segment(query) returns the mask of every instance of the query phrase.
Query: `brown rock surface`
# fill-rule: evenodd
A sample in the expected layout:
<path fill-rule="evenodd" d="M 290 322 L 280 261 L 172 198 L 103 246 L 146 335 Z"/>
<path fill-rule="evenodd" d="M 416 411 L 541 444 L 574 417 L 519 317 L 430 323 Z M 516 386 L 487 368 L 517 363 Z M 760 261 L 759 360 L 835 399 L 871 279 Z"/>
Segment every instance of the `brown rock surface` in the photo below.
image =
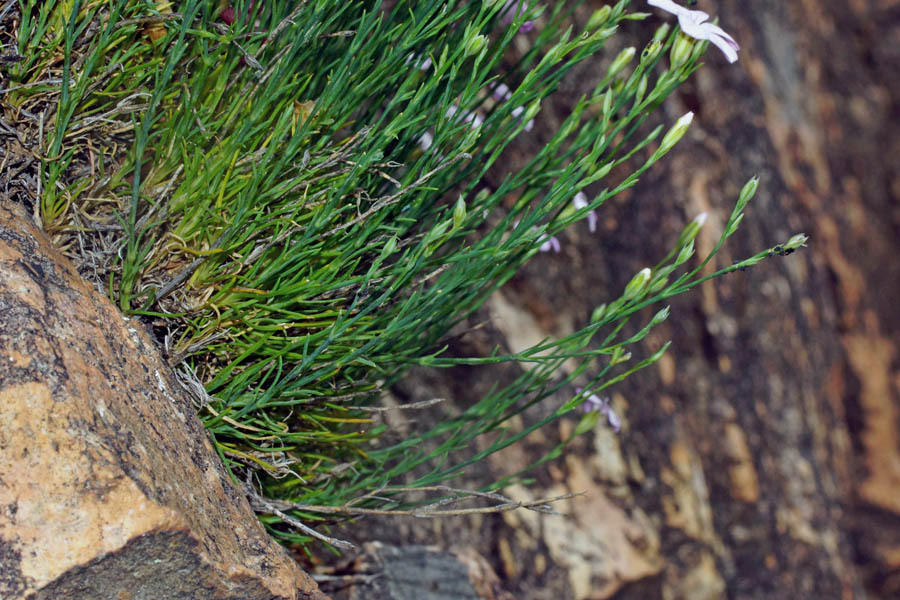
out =
<path fill-rule="evenodd" d="M 810 235 L 809 248 L 710 283 L 672 302 L 672 316 L 633 351 L 636 359 L 646 357 L 668 339 L 674 343 L 667 359 L 608 390 L 624 427 L 617 437 L 604 424 L 566 449 L 565 456 L 532 473 L 534 481 L 512 497 L 541 497 L 558 491 L 587 492 L 557 508 L 571 518 L 513 513 L 443 522 L 385 521 L 378 539 L 438 544 L 442 536 L 471 545 L 491 560 L 514 595 L 531 600 L 570 598 L 629 600 L 662 599 L 796 600 L 900 598 L 900 269 L 900 119 L 900 42 L 899 0 L 700 0 L 695 8 L 709 12 L 741 43 L 740 61 L 731 65 L 712 47 L 704 58 L 705 67 L 663 105 L 660 123 L 670 124 L 690 109 L 696 115 L 687 136 L 631 190 L 602 206 L 597 234 L 575 225 L 560 236 L 562 252 L 536 255 L 503 291 L 504 303 L 490 302 L 451 349 L 463 356 L 485 355 L 498 345 L 513 349 L 522 341 L 562 336 L 585 324 L 597 304 L 613 299 L 635 273 L 663 256 L 688 220 L 705 210 L 709 218 L 696 242 L 700 255 L 712 248 L 745 180 L 759 173 L 760 187 L 739 230 L 714 263 L 723 267 L 802 231 Z M 399 403 L 447 397 L 434 411 L 466 408 L 490 389 L 519 375 L 512 367 L 447 370 L 442 378 L 423 370 L 395 390 Z M 524 164 L 603 77 L 616 46 L 564 79 L 558 96 L 544 103 L 531 136 L 520 135 L 501 168 L 512 170 Z M 538 460 L 575 426 L 576 415 L 556 433 L 549 427 L 486 463 L 489 473 L 471 473 L 453 485 L 476 489 Z M 620 44 L 641 47 L 666 14 L 634 1 L 629 8 L 654 13 L 646 22 L 622 27 Z M 576 12 L 575 31 L 581 31 L 592 11 L 609 2 L 592 0 Z M 523 415 L 527 426 L 572 396 L 568 389 L 539 413 Z M 375 519 L 368 521 L 365 533 L 373 536 Z M 617 561 L 639 553 L 642 561 Z M 530 38 L 519 36 L 524 53 Z M 607 183 L 586 189 L 589 196 Z"/>
<path fill-rule="evenodd" d="M 268 537 L 241 493 L 229 481 L 194 410 L 139 323 L 126 320 L 111 303 L 80 279 L 74 269 L 12 204 L 0 206 L 0 538 L 0 598 L 181 599 L 224 599 L 325 598 L 312 580 Z"/>

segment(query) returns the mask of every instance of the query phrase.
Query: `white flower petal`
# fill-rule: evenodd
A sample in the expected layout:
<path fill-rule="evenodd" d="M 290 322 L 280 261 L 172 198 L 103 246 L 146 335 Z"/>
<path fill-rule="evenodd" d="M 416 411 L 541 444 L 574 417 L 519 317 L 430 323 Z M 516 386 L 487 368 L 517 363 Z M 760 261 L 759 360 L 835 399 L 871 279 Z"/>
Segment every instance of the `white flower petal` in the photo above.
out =
<path fill-rule="evenodd" d="M 681 12 L 686 11 L 687 9 L 677 4 L 671 0 L 648 0 L 648 4 L 661 9 L 677 15 Z"/>
<path fill-rule="evenodd" d="M 709 41 L 724 53 L 728 61 L 732 63 L 738 60 L 737 50 L 741 49 L 733 37 L 716 25 L 708 22 L 709 14 L 702 11 L 688 9 L 677 4 L 671 0 L 647 0 L 650 5 L 659 8 L 677 16 L 682 31 L 687 35 L 696 39 Z"/>
<path fill-rule="evenodd" d="M 731 63 L 738 61 L 738 54 L 734 43 L 718 35 L 713 34 L 709 39 L 710 42 L 721 50 L 726 57 L 726 59 Z"/>
<path fill-rule="evenodd" d="M 739 50 L 740 47 L 732 36 L 716 25 L 711 23 L 707 23 L 702 26 L 706 29 L 711 41 L 713 36 L 722 38 L 735 50 Z"/>
<path fill-rule="evenodd" d="M 708 34 L 705 29 L 703 24 L 708 20 L 709 15 L 702 11 L 686 11 L 678 15 L 679 25 L 684 33 L 696 39 L 708 40 Z"/>

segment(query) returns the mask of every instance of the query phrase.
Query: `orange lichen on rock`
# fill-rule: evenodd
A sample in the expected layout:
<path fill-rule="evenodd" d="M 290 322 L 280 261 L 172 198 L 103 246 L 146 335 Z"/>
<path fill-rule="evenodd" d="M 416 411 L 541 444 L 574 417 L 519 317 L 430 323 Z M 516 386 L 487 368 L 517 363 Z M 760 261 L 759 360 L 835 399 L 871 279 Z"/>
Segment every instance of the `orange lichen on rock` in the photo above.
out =
<path fill-rule="evenodd" d="M 109 301 L 89 286 L 15 205 L 0 206 L 0 421 L 0 547 L 0 598 L 47 598 L 186 597 L 231 599 L 324 598 L 317 586 L 264 531 L 242 494 L 230 482 L 189 402 L 141 324 L 124 318 Z"/>

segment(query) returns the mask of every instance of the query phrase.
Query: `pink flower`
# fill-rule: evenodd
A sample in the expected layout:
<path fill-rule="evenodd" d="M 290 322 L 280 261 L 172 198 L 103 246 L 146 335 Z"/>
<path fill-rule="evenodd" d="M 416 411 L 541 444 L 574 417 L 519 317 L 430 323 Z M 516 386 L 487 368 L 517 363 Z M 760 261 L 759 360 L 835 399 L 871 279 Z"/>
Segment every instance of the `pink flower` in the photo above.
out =
<path fill-rule="evenodd" d="M 236 12 L 234 6 L 228 5 L 219 13 L 219 19 L 229 26 L 233 25 L 240 15 Z M 248 14 L 244 15 L 246 22 L 250 18 L 255 18 L 261 7 L 253 0 L 250 0 L 248 7 Z"/>
<path fill-rule="evenodd" d="M 709 15 L 702 11 L 690 10 L 681 6 L 670 0 L 648 0 L 648 4 L 674 14 L 678 17 L 680 27 L 684 33 L 696 39 L 708 41 L 720 49 L 731 64 L 738 60 L 737 52 L 740 48 L 735 39 L 719 27 L 711 23 L 708 23 Z"/>
<path fill-rule="evenodd" d="M 233 24 L 235 20 L 235 12 L 233 6 L 228 6 L 220 12 L 219 18 L 229 26 Z"/>

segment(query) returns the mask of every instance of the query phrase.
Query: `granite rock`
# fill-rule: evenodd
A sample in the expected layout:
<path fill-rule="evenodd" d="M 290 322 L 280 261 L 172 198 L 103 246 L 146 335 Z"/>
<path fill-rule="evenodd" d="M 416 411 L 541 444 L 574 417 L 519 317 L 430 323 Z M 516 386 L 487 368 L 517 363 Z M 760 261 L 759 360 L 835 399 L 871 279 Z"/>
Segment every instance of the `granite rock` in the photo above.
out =
<path fill-rule="evenodd" d="M 85 281 L 16 205 L 0 205 L 0 598 L 145 599 L 325 599 L 314 581 L 266 534 L 240 490 L 230 482 L 186 394 L 161 357 L 156 344 L 137 320 L 130 320 Z"/>

